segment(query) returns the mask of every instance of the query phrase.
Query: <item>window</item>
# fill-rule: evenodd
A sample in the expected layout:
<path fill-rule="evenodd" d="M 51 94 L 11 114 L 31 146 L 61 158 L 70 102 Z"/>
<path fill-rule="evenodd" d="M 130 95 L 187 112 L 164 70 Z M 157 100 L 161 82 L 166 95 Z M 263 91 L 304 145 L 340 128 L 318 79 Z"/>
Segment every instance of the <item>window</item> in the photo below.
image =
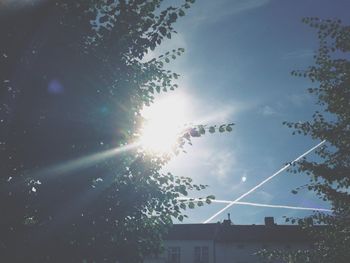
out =
<path fill-rule="evenodd" d="M 180 247 L 169 247 L 168 250 L 168 258 L 167 263 L 180 263 Z"/>
<path fill-rule="evenodd" d="M 194 250 L 194 263 L 208 263 L 209 261 L 209 248 L 207 246 L 204 246 L 200 247 L 195 247 Z"/>

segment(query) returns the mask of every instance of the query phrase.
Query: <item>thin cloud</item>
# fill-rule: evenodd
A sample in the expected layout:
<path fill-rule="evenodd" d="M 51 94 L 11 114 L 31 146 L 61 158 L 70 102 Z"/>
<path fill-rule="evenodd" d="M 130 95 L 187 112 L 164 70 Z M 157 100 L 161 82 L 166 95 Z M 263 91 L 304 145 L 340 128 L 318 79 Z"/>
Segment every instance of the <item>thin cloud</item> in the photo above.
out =
<path fill-rule="evenodd" d="M 207 1 L 203 1 L 199 6 L 198 14 L 196 15 L 197 25 L 203 25 L 203 23 L 213 23 L 218 21 L 228 16 L 232 16 L 244 12 L 261 7 L 270 3 L 272 0 L 228 0 L 214 1 L 211 0 Z"/>
<path fill-rule="evenodd" d="M 259 112 L 261 113 L 259 114 L 263 114 L 262 115 L 267 117 L 268 116 L 278 115 L 277 111 L 275 109 L 268 105 L 266 105 L 262 107 Z"/>
<path fill-rule="evenodd" d="M 231 151 L 225 151 L 220 153 L 216 153 L 212 155 L 210 160 L 208 161 L 211 163 L 212 169 L 211 169 L 219 179 L 224 179 L 228 177 L 228 175 L 232 173 L 233 168 L 237 162 L 234 153 Z"/>

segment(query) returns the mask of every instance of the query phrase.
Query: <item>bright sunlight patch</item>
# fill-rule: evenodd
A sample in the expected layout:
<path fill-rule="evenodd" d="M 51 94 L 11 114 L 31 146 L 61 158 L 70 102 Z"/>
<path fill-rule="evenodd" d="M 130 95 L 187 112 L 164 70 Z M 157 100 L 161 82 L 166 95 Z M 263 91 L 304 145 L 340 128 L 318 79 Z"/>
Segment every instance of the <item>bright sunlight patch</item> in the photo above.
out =
<path fill-rule="evenodd" d="M 141 128 L 140 139 L 140 145 L 145 151 L 157 154 L 166 154 L 171 152 L 176 146 L 178 140 L 189 121 L 189 110 L 186 101 L 186 97 L 182 94 L 174 94 L 157 99 L 151 106 L 143 108 L 141 113 L 145 120 L 143 127 Z"/>

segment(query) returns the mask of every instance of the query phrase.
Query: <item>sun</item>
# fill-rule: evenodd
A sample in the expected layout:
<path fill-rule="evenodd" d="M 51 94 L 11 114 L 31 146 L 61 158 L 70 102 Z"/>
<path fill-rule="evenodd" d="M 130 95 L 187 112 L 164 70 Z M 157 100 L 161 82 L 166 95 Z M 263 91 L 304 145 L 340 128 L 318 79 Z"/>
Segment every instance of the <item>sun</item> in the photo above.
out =
<path fill-rule="evenodd" d="M 171 152 L 176 146 L 178 140 L 189 121 L 189 113 L 188 106 L 186 102 L 186 96 L 178 94 L 172 94 L 158 99 L 150 106 L 143 109 L 141 113 L 145 121 L 141 129 L 139 141 L 140 145 L 145 151 L 157 154 L 166 154 Z"/>

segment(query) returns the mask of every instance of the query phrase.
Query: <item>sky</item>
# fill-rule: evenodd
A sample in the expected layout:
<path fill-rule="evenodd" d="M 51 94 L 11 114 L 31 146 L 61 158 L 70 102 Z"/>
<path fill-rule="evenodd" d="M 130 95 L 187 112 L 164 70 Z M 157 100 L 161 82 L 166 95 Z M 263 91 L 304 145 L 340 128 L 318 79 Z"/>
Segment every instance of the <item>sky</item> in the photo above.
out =
<path fill-rule="evenodd" d="M 232 133 L 208 135 L 194 140 L 192 146 L 186 148 L 187 153 L 181 154 L 172 160 L 164 170 L 169 171 L 176 175 L 192 177 L 197 183 L 210 185 L 203 193 L 193 193 L 193 197 L 203 196 L 213 194 L 219 200 L 234 200 L 318 143 L 305 136 L 292 136 L 292 131 L 282 124 L 283 121 L 301 121 L 310 120 L 313 112 L 316 108 L 314 98 L 308 94 L 306 89 L 315 85 L 306 79 L 293 77 L 290 72 L 295 69 L 304 69 L 313 63 L 313 55 L 318 46 L 316 32 L 301 22 L 302 17 L 339 18 L 348 24 L 350 18 L 347 11 L 350 7 L 350 1 L 342 0 L 297 0 L 293 1 L 281 0 L 198 0 L 182 19 L 176 24 L 177 36 L 166 42 L 148 57 L 156 56 L 174 48 L 183 47 L 186 51 L 184 55 L 169 65 L 169 69 L 181 74 L 179 93 L 189 102 L 188 113 L 196 124 L 218 124 L 234 122 L 235 126 Z M 309 207 L 329 208 L 329 204 L 320 201 L 313 193 L 304 190 L 295 195 L 290 191 L 308 182 L 306 175 L 294 175 L 287 172 L 283 172 L 240 201 L 247 202 Z M 274 216 L 277 223 L 285 223 L 284 216 L 306 216 L 312 212 L 306 211 L 238 205 L 234 205 L 211 222 L 216 222 L 227 218 L 229 212 L 234 224 L 262 224 L 265 216 Z M 227 204 L 212 204 L 188 212 L 189 217 L 183 223 L 202 223 Z M 175 0 L 167 3 L 175 4 Z"/>
<path fill-rule="evenodd" d="M 304 69 L 313 63 L 313 55 L 318 46 L 316 32 L 301 22 L 302 17 L 339 18 L 349 25 L 350 0 L 198 0 L 175 25 L 178 34 L 147 55 L 144 60 L 150 59 L 176 48 L 185 48 L 185 54 L 166 66 L 170 69 L 180 74 L 179 89 L 174 92 L 178 95 L 175 105 L 194 124 L 212 124 L 235 123 L 232 133 L 212 134 L 193 139 L 193 146 L 186 147 L 187 153 L 182 153 L 174 158 L 163 170 L 178 176 L 192 177 L 196 183 L 209 185 L 205 191 L 198 193 L 191 193 L 191 197 L 215 195 L 217 200 L 234 200 L 254 187 L 318 143 L 305 136 L 293 136 L 292 131 L 282 124 L 283 120 L 293 122 L 310 120 L 313 112 L 317 109 L 314 98 L 307 93 L 307 88 L 315 86 L 307 79 L 292 77 L 290 71 L 297 69 Z M 294 189 L 308 182 L 306 175 L 293 175 L 287 172 L 283 172 L 239 201 L 285 206 L 329 208 L 329 204 L 320 201 L 312 192 L 302 191 L 296 195 L 290 193 Z M 277 223 L 284 223 L 284 216 L 308 216 L 311 211 L 249 206 L 242 204 L 232 206 L 211 222 L 226 219 L 229 212 L 234 224 L 262 224 L 265 216 L 274 216 Z M 188 211 L 188 218 L 183 223 L 202 223 L 225 206 L 225 203 L 215 203 Z M 45 96 L 58 97 L 65 94 L 69 99 L 69 94 L 55 77 L 47 87 L 50 94 L 46 94 L 46 76 L 39 74 L 30 77 L 39 83 L 45 83 Z M 91 116 L 85 117 L 100 130 L 94 133 L 98 136 L 103 127 L 110 131 L 112 124 L 101 117 L 92 120 Z M 37 50 L 32 48 L 24 55 L 36 65 Z M 43 50 L 39 53 L 44 65 L 46 56 L 51 57 L 51 50 Z M 164 6 L 181 4 L 184 0 L 164 0 Z M 23 8 L 18 1 L 1 1 L 0 7 L 11 4 Z M 93 103 L 87 100 L 80 107 L 99 105 L 97 100 Z M 61 112 L 61 104 L 52 104 L 55 111 Z M 98 147 L 108 147 L 102 141 L 98 140 Z M 79 120 L 77 126 L 87 120 L 69 116 Z M 36 150 L 36 154 L 45 155 L 45 151 Z M 76 155 L 74 142 L 72 150 L 72 157 Z M 99 108 L 97 116 L 106 113 Z M 46 119 L 40 117 L 38 127 Z M 69 110 L 65 109 L 64 114 L 69 115 Z M 7 59 L 8 55 L 4 53 L 2 58 Z M 28 46 L 37 44 L 34 40 Z M 39 72 L 46 70 L 39 68 Z M 36 93 L 29 94 L 34 97 Z"/>

